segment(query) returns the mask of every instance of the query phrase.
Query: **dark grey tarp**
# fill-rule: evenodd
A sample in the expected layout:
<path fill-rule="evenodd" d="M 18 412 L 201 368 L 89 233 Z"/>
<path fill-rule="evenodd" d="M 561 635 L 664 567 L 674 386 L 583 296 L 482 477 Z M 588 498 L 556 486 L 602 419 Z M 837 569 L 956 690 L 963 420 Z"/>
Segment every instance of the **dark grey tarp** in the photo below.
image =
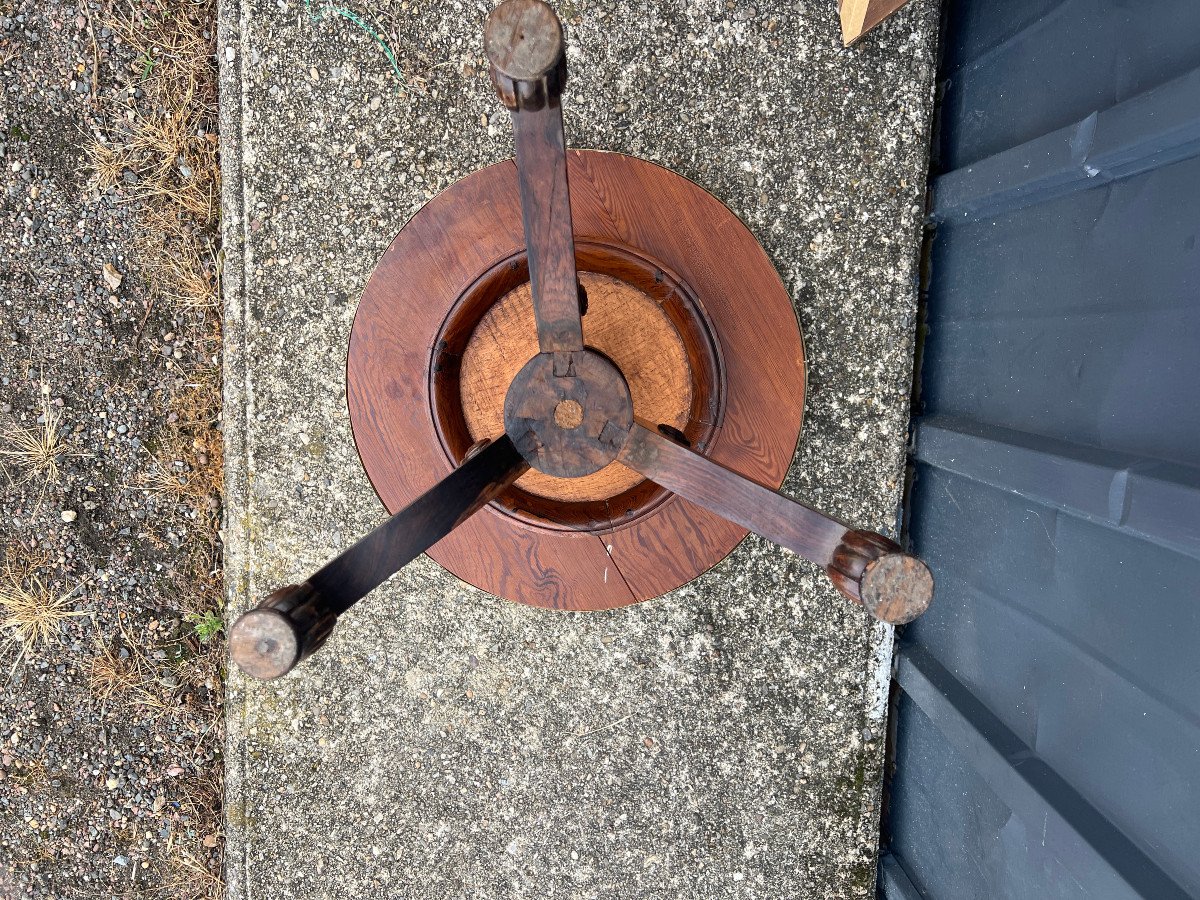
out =
<path fill-rule="evenodd" d="M 898 649 L 894 717 L 894 772 L 888 786 L 879 892 L 890 898 L 1200 897 L 1200 246 L 1200 1 L 948 0 L 932 181 L 921 389 L 914 428 L 914 478 L 908 506 L 912 544 L 933 566 L 940 590 L 932 612 L 904 632 Z"/>

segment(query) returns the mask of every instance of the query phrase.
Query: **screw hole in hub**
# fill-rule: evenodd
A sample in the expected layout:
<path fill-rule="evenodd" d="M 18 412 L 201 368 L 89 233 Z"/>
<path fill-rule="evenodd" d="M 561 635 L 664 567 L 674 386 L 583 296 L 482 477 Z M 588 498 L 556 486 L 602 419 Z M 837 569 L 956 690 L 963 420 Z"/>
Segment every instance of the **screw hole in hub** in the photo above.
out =
<path fill-rule="evenodd" d="M 554 416 L 555 423 L 564 430 L 575 430 L 583 421 L 583 408 L 579 403 L 573 400 L 568 399 L 562 401 L 556 406 Z"/>

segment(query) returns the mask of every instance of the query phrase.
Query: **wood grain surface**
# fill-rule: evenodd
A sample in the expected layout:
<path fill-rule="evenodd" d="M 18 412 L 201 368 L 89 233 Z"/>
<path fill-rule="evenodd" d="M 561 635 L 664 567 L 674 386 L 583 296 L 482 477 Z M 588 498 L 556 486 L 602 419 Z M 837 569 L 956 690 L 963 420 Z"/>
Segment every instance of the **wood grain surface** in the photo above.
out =
<path fill-rule="evenodd" d="M 803 345 L 791 300 L 754 236 L 723 204 L 691 182 L 659 166 L 624 155 L 591 151 L 567 152 L 577 254 L 590 241 L 628 247 L 678 279 L 697 300 L 718 341 L 722 363 L 720 396 L 692 409 L 712 435 L 697 450 L 760 483 L 777 488 L 791 463 L 801 426 L 805 385 Z M 348 402 L 356 443 L 367 474 L 385 506 L 394 513 L 446 475 L 456 463 L 436 427 L 430 398 L 447 314 L 482 274 L 522 253 L 523 241 L 515 166 L 508 160 L 472 174 L 430 201 L 401 231 L 381 259 L 364 290 L 350 339 L 347 366 Z M 724 558 L 747 531 L 672 494 L 647 513 L 623 522 L 624 509 L 610 509 L 613 526 L 585 531 L 517 518 L 499 502 L 482 509 L 430 550 L 431 556 L 464 580 L 491 593 L 527 604 L 560 609 L 605 609 L 655 597 L 691 580 Z M 656 300 L 665 308 L 677 302 L 666 296 Z"/>
<path fill-rule="evenodd" d="M 538 110 L 517 109 L 511 112 L 517 158 L 524 228 L 527 243 L 531 290 L 536 314 L 536 332 L 543 352 L 580 350 L 584 347 L 579 308 L 571 215 L 561 106 L 554 97 Z"/>
<path fill-rule="evenodd" d="M 849 46 L 903 6 L 909 0 L 839 0 L 839 12 L 844 45 Z"/>
<path fill-rule="evenodd" d="M 669 267 L 646 259 L 628 247 L 576 238 L 577 270 L 608 276 L 635 288 L 654 302 L 681 338 L 691 376 L 691 408 L 682 433 L 691 446 L 710 447 L 724 412 L 724 367 L 711 322 L 691 290 Z M 474 280 L 452 307 L 435 339 L 430 372 L 430 405 L 438 435 L 450 459 L 459 461 L 476 438 L 470 433 L 462 403 L 462 362 L 483 318 L 509 292 L 528 283 L 527 255 L 521 251 L 499 260 Z M 555 527 L 565 530 L 610 530 L 628 525 L 668 498 L 665 489 L 642 479 L 625 492 L 598 500 L 551 500 L 515 487 L 499 497 L 495 507 L 541 527 Z"/>

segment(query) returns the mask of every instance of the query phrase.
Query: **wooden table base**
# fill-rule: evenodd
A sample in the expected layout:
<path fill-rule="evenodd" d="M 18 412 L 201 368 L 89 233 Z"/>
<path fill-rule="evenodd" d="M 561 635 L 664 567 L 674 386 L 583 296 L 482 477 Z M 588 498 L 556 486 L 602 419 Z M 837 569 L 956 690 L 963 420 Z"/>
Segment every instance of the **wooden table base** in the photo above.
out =
<path fill-rule="evenodd" d="M 704 454 L 771 488 L 778 488 L 793 456 L 801 425 L 805 381 L 802 341 L 789 296 L 754 237 L 728 209 L 692 182 L 650 163 L 619 154 L 570 150 L 568 168 L 580 282 L 587 293 L 584 341 L 613 361 L 628 380 L 636 416 L 675 428 Z M 514 164 L 510 160 L 474 173 L 434 198 L 404 227 L 380 261 L 364 292 L 351 334 L 347 371 L 348 399 L 355 439 L 368 476 L 388 510 L 394 513 L 450 472 L 476 440 L 502 432 L 504 395 L 513 377 L 537 351 Z M 591 475 L 568 480 L 533 471 L 428 551 L 433 558 L 467 582 L 501 597 L 537 606 L 567 609 L 606 609 L 658 596 L 694 578 L 722 559 L 747 532 L 666 491 L 617 462 Z"/>

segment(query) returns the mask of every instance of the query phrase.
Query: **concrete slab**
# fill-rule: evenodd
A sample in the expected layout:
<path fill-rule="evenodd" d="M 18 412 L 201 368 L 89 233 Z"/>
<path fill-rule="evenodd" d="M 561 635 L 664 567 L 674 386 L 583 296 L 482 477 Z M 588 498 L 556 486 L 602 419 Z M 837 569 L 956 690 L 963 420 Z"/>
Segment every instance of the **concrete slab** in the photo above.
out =
<path fill-rule="evenodd" d="M 346 617 L 327 648 L 285 680 L 263 686 L 230 674 L 228 740 L 229 889 L 231 898 L 318 897 L 872 897 L 890 634 L 841 601 L 815 568 L 752 536 L 720 567 L 690 586 L 639 607 L 605 614 L 550 614 L 481 595 L 422 557 Z M 432 0 L 363 13 L 396 52 L 404 90 L 376 43 L 342 16 L 317 23 L 287 0 L 225 0 L 221 13 L 226 240 L 227 564 L 232 616 L 273 586 L 299 580 L 384 515 L 357 463 L 345 408 L 343 356 L 357 297 L 373 264 L 399 227 L 438 189 L 512 152 L 507 122 L 487 82 L 479 36 L 489 4 Z M 631 152 L 674 168 L 725 200 L 763 242 L 796 300 L 810 355 L 809 416 L 787 489 L 859 524 L 892 531 L 901 484 L 913 342 L 916 277 L 937 11 L 933 0 L 919 0 L 852 50 L 842 51 L 832 2 L 561 3 L 571 39 L 567 129 L 570 144 Z"/>

